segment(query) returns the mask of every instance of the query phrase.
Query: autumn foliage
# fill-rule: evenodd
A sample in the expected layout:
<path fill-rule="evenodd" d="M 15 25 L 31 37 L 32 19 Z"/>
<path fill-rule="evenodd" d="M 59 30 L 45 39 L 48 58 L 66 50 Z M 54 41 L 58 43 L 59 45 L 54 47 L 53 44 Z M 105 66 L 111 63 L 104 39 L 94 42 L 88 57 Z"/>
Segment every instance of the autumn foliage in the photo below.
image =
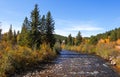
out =
<path fill-rule="evenodd" d="M 107 32 L 102 34 L 98 34 L 97 36 L 92 36 L 88 38 L 84 38 L 80 39 L 82 40 L 78 39 L 82 42 L 78 45 L 75 44 L 76 40 L 75 39 L 77 38 L 73 37 L 71 36 L 73 35 L 68 36 L 67 39 L 71 39 L 70 38 L 72 39 L 72 44 L 70 45 L 68 40 L 66 41 L 67 43 L 62 44 L 61 48 L 62 46 L 62 48 L 67 50 L 79 52 L 79 53 L 92 54 L 97 55 L 105 59 L 106 60 L 108 60 L 112 65 L 116 65 L 116 67 L 120 67 L 120 36 L 119 38 L 120 34 L 119 36 L 120 32 L 120 28 L 110 31 Z"/>
<path fill-rule="evenodd" d="M 22 30 L 17 32 L 12 30 L 12 25 L 10 25 L 10 28 L 8 32 L 3 34 L 0 33 L 0 67 L 0 76 L 3 77 L 11 77 L 13 74 L 22 72 L 27 69 L 31 67 L 33 67 L 39 65 L 39 63 L 44 62 L 51 60 L 55 58 L 57 54 L 56 53 L 56 47 L 58 47 L 57 44 L 54 49 L 55 39 L 53 34 L 54 30 L 54 22 L 51 15 L 50 10 L 47 14 L 46 17 L 43 15 L 44 18 L 40 18 L 39 9 L 38 10 L 38 5 L 35 5 L 35 7 L 31 14 L 31 20 L 28 20 L 27 16 L 24 21 L 22 26 Z"/>

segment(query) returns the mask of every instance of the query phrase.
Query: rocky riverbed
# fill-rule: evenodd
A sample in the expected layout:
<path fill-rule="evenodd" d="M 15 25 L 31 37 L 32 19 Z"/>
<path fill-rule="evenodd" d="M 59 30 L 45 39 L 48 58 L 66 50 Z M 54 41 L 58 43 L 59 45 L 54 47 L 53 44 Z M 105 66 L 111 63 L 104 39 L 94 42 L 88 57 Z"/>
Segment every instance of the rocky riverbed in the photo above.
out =
<path fill-rule="evenodd" d="M 44 64 L 44 63 L 39 65 L 39 66 L 36 67 L 38 68 L 27 72 L 20 75 L 17 75 L 17 74 L 12 77 L 119 77 L 117 73 L 110 67 L 109 63 L 108 63 L 103 59 L 97 56 L 85 54 L 80 54 L 75 52 L 67 51 L 60 51 L 61 55 L 56 59 L 55 60 Z"/>

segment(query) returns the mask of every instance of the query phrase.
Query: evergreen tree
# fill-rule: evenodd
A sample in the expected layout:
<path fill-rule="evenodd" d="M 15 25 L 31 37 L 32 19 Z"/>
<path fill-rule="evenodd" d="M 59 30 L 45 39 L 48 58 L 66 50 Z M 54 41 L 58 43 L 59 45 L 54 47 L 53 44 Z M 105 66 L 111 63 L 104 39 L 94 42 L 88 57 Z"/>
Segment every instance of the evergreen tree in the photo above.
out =
<path fill-rule="evenodd" d="M 17 30 L 17 37 L 20 33 L 19 30 L 18 32 Z"/>
<path fill-rule="evenodd" d="M 12 43 L 12 40 L 11 40 L 13 37 L 12 29 L 12 25 L 10 25 L 10 28 L 7 35 L 8 39 L 9 42 Z"/>
<path fill-rule="evenodd" d="M 120 27 L 117 31 L 117 39 L 120 39 Z"/>
<path fill-rule="evenodd" d="M 67 41 L 68 45 L 72 45 L 73 41 L 71 34 L 69 34 L 68 37 Z"/>
<path fill-rule="evenodd" d="M 80 45 L 82 41 L 82 37 L 80 31 L 79 31 L 76 37 L 76 45 Z"/>
<path fill-rule="evenodd" d="M 17 35 L 15 29 L 14 31 L 13 38 L 12 39 L 12 43 L 13 45 L 17 44 Z"/>
<path fill-rule="evenodd" d="M 23 23 L 21 33 L 20 33 L 18 41 L 19 45 L 24 46 L 28 46 L 29 44 L 29 32 L 30 24 L 27 17 L 26 17 Z"/>
<path fill-rule="evenodd" d="M 30 46 L 34 49 L 35 47 L 35 49 L 40 47 L 41 41 L 41 36 L 39 28 L 40 28 L 40 18 L 38 6 L 36 3 L 34 10 L 31 12 L 31 28 L 30 37 L 31 35 L 30 39 L 31 37 L 30 42 Z"/>
<path fill-rule="evenodd" d="M 75 45 L 75 38 L 73 36 L 72 41 L 72 45 Z"/>
<path fill-rule="evenodd" d="M 112 41 L 116 41 L 117 39 L 117 33 L 114 31 L 113 30 L 110 36 L 110 40 Z"/>
<path fill-rule="evenodd" d="M 91 36 L 90 41 L 89 43 L 95 45 L 98 43 L 98 40 L 96 36 Z"/>
<path fill-rule="evenodd" d="M 66 37 L 65 39 L 65 45 L 69 44 L 68 43 L 68 41 Z"/>
<path fill-rule="evenodd" d="M 53 47 L 55 43 L 55 42 L 54 33 L 53 35 L 54 31 L 54 20 L 53 20 L 50 12 L 48 12 L 46 16 L 46 43 L 50 44 L 51 47 Z"/>
<path fill-rule="evenodd" d="M 43 15 L 41 21 L 40 28 L 41 34 L 41 38 L 42 42 L 45 42 L 46 40 L 46 29 L 47 31 L 46 26 L 46 22 L 45 15 Z"/>

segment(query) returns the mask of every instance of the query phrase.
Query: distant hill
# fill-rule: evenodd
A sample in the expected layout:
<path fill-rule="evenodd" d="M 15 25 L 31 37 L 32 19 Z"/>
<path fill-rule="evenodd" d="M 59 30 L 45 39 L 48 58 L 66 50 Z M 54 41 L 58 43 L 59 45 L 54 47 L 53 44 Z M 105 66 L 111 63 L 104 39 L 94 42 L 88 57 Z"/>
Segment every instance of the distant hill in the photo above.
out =
<path fill-rule="evenodd" d="M 91 36 L 90 39 L 90 41 L 92 44 L 96 44 L 100 39 L 109 39 L 111 41 L 118 41 L 116 40 L 120 39 L 120 28 L 115 28 L 115 29 L 108 31 L 104 33 L 99 34 L 95 36 Z"/>
<path fill-rule="evenodd" d="M 68 37 L 56 34 L 54 34 L 54 35 L 57 40 L 61 40 L 62 41 L 66 39 Z"/>
<path fill-rule="evenodd" d="M 98 34 L 97 37 L 98 39 L 102 38 L 103 39 L 108 38 L 112 41 L 116 41 L 116 40 L 120 39 L 120 28 L 115 28 L 115 29 L 108 31 L 102 34 Z"/>

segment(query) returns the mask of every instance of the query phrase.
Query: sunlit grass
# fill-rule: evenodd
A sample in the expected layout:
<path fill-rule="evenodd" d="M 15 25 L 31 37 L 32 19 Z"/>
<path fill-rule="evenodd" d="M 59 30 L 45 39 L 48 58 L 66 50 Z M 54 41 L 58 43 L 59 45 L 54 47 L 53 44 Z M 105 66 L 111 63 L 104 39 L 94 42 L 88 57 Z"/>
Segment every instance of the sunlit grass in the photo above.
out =
<path fill-rule="evenodd" d="M 36 50 L 31 50 L 31 48 L 21 46 L 15 45 L 17 46 L 12 46 L 8 44 L 7 46 L 6 43 L 1 43 L 0 45 L 2 45 L 0 46 L 4 48 L 1 48 L 0 55 L 0 76 L 5 77 L 6 77 L 7 73 L 8 75 L 13 74 L 16 72 L 21 72 L 26 69 L 32 66 L 34 66 L 43 61 L 47 61 L 51 59 L 54 59 L 56 57 L 56 53 L 57 52 L 53 51 L 54 50 L 50 48 L 49 43 L 48 45 L 45 43 L 43 43 L 40 47 L 40 49 Z"/>
<path fill-rule="evenodd" d="M 120 56 L 119 58 L 120 54 L 119 49 L 118 51 L 115 47 L 116 44 L 114 42 L 110 42 L 108 43 L 99 43 L 96 45 L 92 45 L 88 43 L 82 44 L 78 46 L 70 46 L 68 45 L 64 46 L 64 50 L 65 49 L 78 52 L 81 53 L 91 54 L 95 54 L 107 60 L 109 60 L 110 57 L 114 57 L 113 60 L 115 61 L 116 65 L 116 66 L 120 66 Z"/>

